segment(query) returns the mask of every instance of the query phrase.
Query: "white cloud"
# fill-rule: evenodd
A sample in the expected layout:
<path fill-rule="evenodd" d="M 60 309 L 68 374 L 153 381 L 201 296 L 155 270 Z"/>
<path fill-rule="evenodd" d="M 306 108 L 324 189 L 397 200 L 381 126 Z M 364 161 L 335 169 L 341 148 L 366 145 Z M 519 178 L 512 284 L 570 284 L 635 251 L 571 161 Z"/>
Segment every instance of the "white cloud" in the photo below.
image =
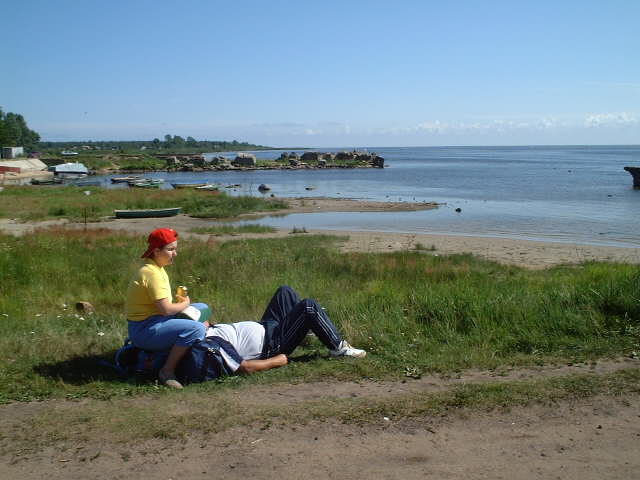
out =
<path fill-rule="evenodd" d="M 584 122 L 584 126 L 590 128 L 632 125 L 640 124 L 640 117 L 636 114 L 625 112 L 621 113 L 612 113 L 592 114 L 587 116 Z"/>
<path fill-rule="evenodd" d="M 437 135 L 442 135 L 456 133 L 502 133 L 521 130 L 547 130 L 572 126 L 568 123 L 560 120 L 553 116 L 548 116 L 544 117 L 524 120 L 516 119 L 496 119 L 474 122 L 433 120 L 421 122 L 413 126 L 395 127 L 382 130 L 379 132 L 396 135 L 401 135 L 425 133 Z"/>

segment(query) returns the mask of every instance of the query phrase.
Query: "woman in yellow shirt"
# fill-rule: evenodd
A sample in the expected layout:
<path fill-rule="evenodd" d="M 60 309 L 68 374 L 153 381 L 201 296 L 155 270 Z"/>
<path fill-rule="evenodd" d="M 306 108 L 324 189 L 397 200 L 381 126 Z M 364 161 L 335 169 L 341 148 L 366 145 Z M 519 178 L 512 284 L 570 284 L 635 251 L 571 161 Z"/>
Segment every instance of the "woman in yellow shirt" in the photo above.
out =
<path fill-rule="evenodd" d="M 144 264 L 136 273 L 129 284 L 126 303 L 126 311 L 129 337 L 134 345 L 145 350 L 156 351 L 170 350 L 166 362 L 159 372 L 158 377 L 162 384 L 175 388 L 183 388 L 174 375 L 178 363 L 193 343 L 205 337 L 205 326 L 201 323 L 188 319 L 174 317 L 191 304 L 189 297 L 176 295 L 176 303 L 172 303 L 172 291 L 165 267 L 172 264 L 177 254 L 177 231 L 161 227 L 153 231 L 148 237 L 148 248 L 142 256 L 145 260 Z"/>

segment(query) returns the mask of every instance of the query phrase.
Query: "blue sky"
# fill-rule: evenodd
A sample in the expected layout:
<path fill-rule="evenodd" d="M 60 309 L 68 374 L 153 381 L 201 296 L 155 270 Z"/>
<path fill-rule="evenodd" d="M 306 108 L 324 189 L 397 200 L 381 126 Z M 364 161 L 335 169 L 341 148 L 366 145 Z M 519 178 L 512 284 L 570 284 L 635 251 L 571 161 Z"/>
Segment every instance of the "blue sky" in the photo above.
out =
<path fill-rule="evenodd" d="M 0 107 L 21 114 L 45 140 L 151 139 L 169 134 L 213 140 L 236 140 L 275 146 L 332 147 L 448 145 L 595 144 L 640 144 L 640 1 L 544 1 L 335 1 L 309 2 L 299 1 L 135 0 L 0 0 L 4 28 L 0 46 Z"/>

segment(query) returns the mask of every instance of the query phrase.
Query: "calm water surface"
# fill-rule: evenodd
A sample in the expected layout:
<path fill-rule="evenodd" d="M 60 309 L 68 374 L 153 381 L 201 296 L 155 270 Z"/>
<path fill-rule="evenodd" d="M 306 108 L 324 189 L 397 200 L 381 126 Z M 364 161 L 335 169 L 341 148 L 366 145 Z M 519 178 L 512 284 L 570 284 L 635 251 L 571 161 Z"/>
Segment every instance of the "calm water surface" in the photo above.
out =
<path fill-rule="evenodd" d="M 435 210 L 415 212 L 371 213 L 332 213 L 294 214 L 281 217 L 265 217 L 259 223 L 284 228 L 302 227 L 313 228 L 506 237 L 589 244 L 640 247 L 640 190 L 632 188 L 632 178 L 622 167 L 640 164 L 640 146 L 564 146 L 560 147 L 438 147 L 369 149 L 385 158 L 386 169 L 346 169 L 187 173 L 157 173 L 147 176 L 165 178 L 169 189 L 171 182 L 217 182 L 224 185 L 237 184 L 242 186 L 226 190 L 233 195 L 261 195 L 256 188 L 262 183 L 269 183 L 275 196 L 325 196 L 387 201 L 434 201 L 446 204 Z M 259 158 L 276 158 L 281 151 L 255 152 Z M 324 149 L 321 151 L 337 151 L 341 149 Z"/>

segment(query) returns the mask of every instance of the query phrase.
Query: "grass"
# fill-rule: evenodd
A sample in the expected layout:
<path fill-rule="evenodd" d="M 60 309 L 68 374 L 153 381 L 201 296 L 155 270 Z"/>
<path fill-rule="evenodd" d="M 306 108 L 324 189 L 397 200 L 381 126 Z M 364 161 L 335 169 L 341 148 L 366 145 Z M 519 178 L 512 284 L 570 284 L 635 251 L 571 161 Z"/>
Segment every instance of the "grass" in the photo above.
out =
<path fill-rule="evenodd" d="M 201 218 L 227 218 L 254 211 L 269 211 L 287 208 L 286 204 L 279 200 L 268 200 L 256 197 L 232 197 L 220 192 L 213 193 L 188 189 L 166 190 L 130 189 L 108 189 L 97 187 L 56 186 L 52 187 L 30 186 L 6 186 L 0 194 L 0 218 L 14 218 L 23 221 L 35 221 L 64 218 L 74 221 L 84 221 L 86 215 L 88 221 L 98 221 L 107 216 L 112 216 L 115 209 L 137 209 L 182 207 L 182 213 Z M 86 195 L 86 190 L 92 193 Z"/>
<path fill-rule="evenodd" d="M 454 372 L 473 367 L 484 368 L 587 360 L 610 356 L 631 355 L 640 350 L 640 267 L 635 265 L 594 263 L 536 271 L 503 266 L 466 255 L 432 256 L 416 251 L 379 254 L 365 253 L 340 254 L 334 247 L 337 237 L 306 235 L 275 239 L 255 239 L 220 243 L 186 239 L 181 241 L 179 257 L 169 272 L 173 285 L 188 285 L 193 301 L 207 301 L 219 323 L 259 318 L 274 289 L 281 284 L 293 285 L 302 295 L 318 299 L 350 342 L 370 352 L 363 361 L 328 361 L 321 345 L 314 338 L 295 353 L 290 366 L 246 378 L 231 377 L 227 383 L 242 385 L 326 379 L 401 378 L 432 372 Z M 144 246 L 144 236 L 130 236 L 99 229 L 88 231 L 53 229 L 19 237 L 0 236 L 0 402 L 56 398 L 109 398 L 158 393 L 154 384 L 143 379 L 123 379 L 98 364 L 101 359 L 110 359 L 126 335 L 123 302 L 126 286 Z M 79 300 L 90 301 L 96 309 L 94 314 L 79 314 L 71 308 Z M 193 387 L 205 393 L 219 390 L 220 384 L 214 383 Z"/>
<path fill-rule="evenodd" d="M 246 233 L 272 233 L 278 230 L 273 227 L 257 224 L 247 224 L 243 225 L 223 224 L 225 225 L 220 225 L 208 227 L 200 227 L 189 230 L 194 233 L 217 235 L 230 235 Z"/>
<path fill-rule="evenodd" d="M 432 251 L 432 252 L 437 250 L 436 246 L 432 244 L 430 247 L 425 246 L 423 243 L 419 242 L 417 242 L 414 247 L 416 249 L 414 250 L 425 251 Z"/>

